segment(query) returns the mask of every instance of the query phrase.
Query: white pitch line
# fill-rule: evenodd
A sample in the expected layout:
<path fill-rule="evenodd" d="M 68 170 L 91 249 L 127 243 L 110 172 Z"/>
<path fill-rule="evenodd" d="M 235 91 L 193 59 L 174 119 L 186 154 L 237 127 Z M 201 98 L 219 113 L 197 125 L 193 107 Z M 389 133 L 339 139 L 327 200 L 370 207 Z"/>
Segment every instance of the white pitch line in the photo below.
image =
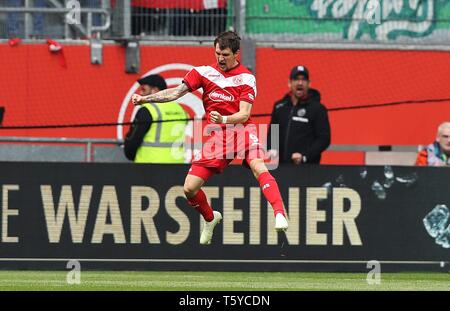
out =
<path fill-rule="evenodd" d="M 0 261 L 9 262 L 13 261 L 24 262 L 31 261 L 40 262 L 54 262 L 75 260 L 89 262 L 162 262 L 160 263 L 169 262 L 200 263 L 275 263 L 279 264 L 312 263 L 327 263 L 334 264 L 338 263 L 349 264 L 365 264 L 370 260 L 252 260 L 218 259 L 125 259 L 109 258 L 105 259 L 93 258 L 78 258 L 80 259 L 72 258 L 0 258 Z M 446 261 L 397 261 L 378 261 L 382 264 L 427 264 L 431 265 L 438 264 L 446 264 L 450 263 Z"/>

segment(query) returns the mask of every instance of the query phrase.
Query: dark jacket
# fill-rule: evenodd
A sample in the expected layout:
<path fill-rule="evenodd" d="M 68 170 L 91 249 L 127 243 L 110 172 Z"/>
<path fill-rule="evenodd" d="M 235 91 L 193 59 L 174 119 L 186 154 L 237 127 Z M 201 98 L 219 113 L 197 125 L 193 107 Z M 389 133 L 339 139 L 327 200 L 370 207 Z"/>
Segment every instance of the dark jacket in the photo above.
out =
<path fill-rule="evenodd" d="M 137 151 L 141 144 L 143 140 L 145 135 L 150 128 L 152 122 L 152 118 L 150 112 L 145 108 L 140 108 L 136 114 L 133 123 L 130 128 L 125 138 L 124 143 L 124 151 L 125 155 L 129 160 L 133 161 L 136 155 Z"/>
<path fill-rule="evenodd" d="M 298 152 L 307 158 L 305 163 L 320 163 L 321 154 L 330 144 L 331 136 L 327 108 L 319 102 L 321 99 L 319 91 L 310 88 L 307 99 L 294 106 L 291 100 L 290 93 L 286 94 L 283 98 L 275 103 L 271 118 L 271 124 L 279 124 L 279 153 L 280 163 L 292 163 L 291 157 L 293 153 Z M 271 132 L 269 129 L 268 138 L 268 150 L 277 147 L 272 145 L 270 141 Z"/>

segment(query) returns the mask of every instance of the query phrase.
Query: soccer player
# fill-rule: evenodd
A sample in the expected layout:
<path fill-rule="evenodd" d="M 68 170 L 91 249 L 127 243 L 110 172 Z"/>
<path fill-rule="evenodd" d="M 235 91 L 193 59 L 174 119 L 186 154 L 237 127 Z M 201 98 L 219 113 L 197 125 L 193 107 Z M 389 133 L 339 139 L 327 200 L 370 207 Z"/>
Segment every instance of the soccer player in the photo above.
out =
<path fill-rule="evenodd" d="M 150 102 L 169 102 L 177 99 L 190 92 L 203 88 L 203 102 L 209 126 L 220 127 L 225 135 L 220 136 L 217 132 L 209 140 L 223 139 L 222 148 L 216 148 L 221 144 L 216 144 L 213 153 L 206 151 L 208 142 L 203 146 L 201 157 L 193 161 L 184 183 L 184 191 L 190 205 L 196 209 L 203 217 L 205 221 L 200 238 L 200 244 L 210 244 L 215 226 L 221 221 L 222 217 L 221 213 L 213 210 L 209 204 L 205 195 L 201 188 L 208 179 L 214 174 L 222 172 L 232 160 L 228 155 L 228 146 L 231 139 L 235 154 L 244 152 L 244 165 L 248 166 L 258 181 L 264 195 L 274 209 L 275 223 L 275 228 L 278 232 L 287 230 L 288 226 L 283 203 L 276 180 L 269 172 L 264 162 L 264 156 L 256 135 L 256 128 L 250 118 L 252 105 L 256 96 L 256 80 L 252 73 L 237 60 L 240 50 L 240 37 L 234 32 L 228 31 L 219 34 L 214 42 L 216 62 L 212 65 L 195 67 L 189 71 L 180 85 L 146 96 L 133 94 L 132 101 L 135 106 Z M 246 130 L 234 130 L 229 124 L 238 125 Z M 248 138 L 243 144 L 240 134 L 244 134 Z"/>

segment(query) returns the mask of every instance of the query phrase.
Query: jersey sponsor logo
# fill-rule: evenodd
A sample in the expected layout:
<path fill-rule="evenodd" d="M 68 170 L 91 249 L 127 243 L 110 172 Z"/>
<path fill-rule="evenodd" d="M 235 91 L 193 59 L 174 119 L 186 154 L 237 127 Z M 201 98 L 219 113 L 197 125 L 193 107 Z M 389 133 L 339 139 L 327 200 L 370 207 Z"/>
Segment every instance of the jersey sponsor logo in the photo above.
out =
<path fill-rule="evenodd" d="M 219 74 L 209 74 L 205 77 L 212 78 L 218 78 L 222 76 Z"/>
<path fill-rule="evenodd" d="M 215 90 L 208 94 L 209 97 L 212 101 L 221 102 L 227 101 L 232 102 L 234 101 L 234 96 L 225 90 Z"/>

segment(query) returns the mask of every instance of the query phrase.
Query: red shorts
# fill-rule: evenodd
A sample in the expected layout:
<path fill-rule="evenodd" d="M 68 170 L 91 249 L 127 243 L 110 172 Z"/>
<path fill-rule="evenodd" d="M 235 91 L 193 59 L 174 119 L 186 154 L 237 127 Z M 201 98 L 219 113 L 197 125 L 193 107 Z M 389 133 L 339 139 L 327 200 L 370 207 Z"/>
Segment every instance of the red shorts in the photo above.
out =
<path fill-rule="evenodd" d="M 210 133 L 209 137 L 202 146 L 201 153 L 194 155 L 193 165 L 201 166 L 214 169 L 217 173 L 221 173 L 228 166 L 230 162 L 237 158 L 242 159 L 245 166 L 249 166 L 250 162 L 254 159 L 265 159 L 265 152 L 258 138 L 257 126 L 254 124 L 240 125 L 227 125 L 227 126 L 212 124 L 207 125 L 206 133 Z"/>

